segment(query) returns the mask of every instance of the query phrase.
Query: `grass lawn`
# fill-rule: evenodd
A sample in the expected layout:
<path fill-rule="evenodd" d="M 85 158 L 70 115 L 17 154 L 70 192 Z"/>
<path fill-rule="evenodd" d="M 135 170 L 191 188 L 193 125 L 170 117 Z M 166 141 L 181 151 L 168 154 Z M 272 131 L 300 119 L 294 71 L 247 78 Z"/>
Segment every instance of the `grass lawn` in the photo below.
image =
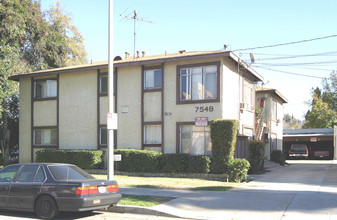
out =
<path fill-rule="evenodd" d="M 114 177 L 120 187 L 131 187 L 154 188 L 177 189 L 199 190 L 220 191 L 224 191 L 228 190 L 233 187 L 241 185 L 243 183 L 232 183 L 217 181 L 199 179 L 183 178 L 156 177 L 139 177 L 120 175 L 115 175 Z M 92 175 L 98 179 L 107 179 L 107 175 Z"/>
<path fill-rule="evenodd" d="M 169 201 L 173 199 L 173 198 L 164 197 L 146 196 L 127 195 L 123 195 L 122 200 L 117 204 L 122 205 L 140 206 L 145 207 L 150 207 L 164 203 Z"/>

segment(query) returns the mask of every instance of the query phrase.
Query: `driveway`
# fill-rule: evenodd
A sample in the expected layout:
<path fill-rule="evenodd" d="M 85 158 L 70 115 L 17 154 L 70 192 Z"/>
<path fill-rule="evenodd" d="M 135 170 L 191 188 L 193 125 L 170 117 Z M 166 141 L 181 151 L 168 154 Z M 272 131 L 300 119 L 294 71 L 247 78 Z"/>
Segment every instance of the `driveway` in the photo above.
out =
<path fill-rule="evenodd" d="M 337 219 L 337 165 L 332 161 L 288 161 L 290 165 L 256 177 L 253 181 L 242 186 L 225 192 L 219 192 L 201 191 L 185 194 L 178 198 L 154 207 L 155 210 L 172 214 L 185 218 L 202 219 L 279 219 L 285 220 L 292 219 Z"/>

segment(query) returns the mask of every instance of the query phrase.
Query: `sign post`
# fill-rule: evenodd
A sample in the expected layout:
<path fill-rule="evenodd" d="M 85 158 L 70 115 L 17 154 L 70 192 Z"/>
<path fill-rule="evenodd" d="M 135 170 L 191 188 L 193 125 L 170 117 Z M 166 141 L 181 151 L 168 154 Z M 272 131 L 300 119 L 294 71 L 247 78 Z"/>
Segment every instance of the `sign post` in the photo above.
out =
<path fill-rule="evenodd" d="M 114 109 L 114 97 L 113 92 L 114 90 L 113 85 L 114 87 L 113 76 L 113 0 L 109 0 L 109 41 L 108 66 L 108 89 L 109 109 L 108 113 L 113 113 Z M 108 162 L 107 166 L 108 174 L 108 180 L 113 180 L 114 178 L 114 136 L 113 129 L 109 128 L 108 129 Z"/>

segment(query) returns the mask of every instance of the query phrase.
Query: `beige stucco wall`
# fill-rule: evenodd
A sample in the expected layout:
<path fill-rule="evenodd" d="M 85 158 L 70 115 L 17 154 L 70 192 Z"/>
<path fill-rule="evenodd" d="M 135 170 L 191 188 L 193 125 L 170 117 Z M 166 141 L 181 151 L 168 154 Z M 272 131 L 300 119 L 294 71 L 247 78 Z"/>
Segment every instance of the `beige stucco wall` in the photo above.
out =
<path fill-rule="evenodd" d="M 196 117 L 208 117 L 209 122 L 210 120 L 221 118 L 222 112 L 222 106 L 220 102 L 214 103 L 206 103 L 184 104 L 176 104 L 176 69 L 177 65 L 180 65 L 196 63 L 201 63 L 218 61 L 221 59 L 217 58 L 218 59 L 208 59 L 189 61 L 180 62 L 172 63 L 165 63 L 164 68 L 165 68 L 164 73 L 164 90 L 164 136 L 165 134 L 164 142 L 164 153 L 176 153 L 176 148 L 178 144 L 176 141 L 176 122 L 194 122 Z M 196 112 L 196 107 L 208 107 L 213 106 L 213 112 Z"/>
<path fill-rule="evenodd" d="M 108 99 L 109 99 L 108 96 L 103 96 L 105 97 L 100 97 L 100 124 L 107 124 L 107 114 L 109 109 L 108 102 L 109 104 Z"/>
<path fill-rule="evenodd" d="M 32 101 L 31 92 L 31 79 L 29 78 L 23 78 L 21 79 L 20 80 L 20 88 L 19 92 L 20 98 L 19 96 L 20 102 L 20 116 L 19 125 L 20 129 L 19 142 L 19 147 L 20 153 L 19 162 L 22 163 L 31 162 L 31 99 Z"/>
<path fill-rule="evenodd" d="M 149 93 L 144 93 L 144 120 L 145 122 L 156 121 L 161 121 L 161 97 L 161 92 L 147 92 Z"/>
<path fill-rule="evenodd" d="M 96 149 L 97 143 L 97 71 L 86 71 L 82 72 L 60 75 L 59 84 L 59 134 L 59 149 L 74 149 L 78 148 L 85 149 Z"/>
<path fill-rule="evenodd" d="M 117 108 L 118 118 L 118 128 L 117 132 L 118 142 L 118 148 L 126 148 L 141 149 L 141 69 L 140 65 L 135 67 L 131 67 L 119 68 L 118 71 L 117 100 L 118 104 Z"/>
<path fill-rule="evenodd" d="M 55 100 L 47 100 L 45 101 L 35 101 L 34 104 L 34 126 L 57 126 L 57 101 Z"/>

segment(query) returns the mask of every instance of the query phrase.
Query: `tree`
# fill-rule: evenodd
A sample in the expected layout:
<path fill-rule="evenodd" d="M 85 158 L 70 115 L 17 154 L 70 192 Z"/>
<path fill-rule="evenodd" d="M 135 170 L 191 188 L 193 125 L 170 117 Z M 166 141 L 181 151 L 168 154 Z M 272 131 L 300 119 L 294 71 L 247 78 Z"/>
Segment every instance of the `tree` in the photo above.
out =
<path fill-rule="evenodd" d="M 24 73 L 49 68 L 62 67 L 77 64 L 82 64 L 87 62 L 85 49 L 83 42 L 83 38 L 64 11 L 59 2 L 44 14 L 41 10 L 39 1 L 35 0 L 1 0 L 0 3 L 0 139 L 0 143 L 6 164 L 8 163 L 10 138 L 13 133 L 10 129 L 17 127 L 10 123 L 18 123 L 13 106 L 17 106 L 18 84 L 7 78 L 14 74 Z"/>
<path fill-rule="evenodd" d="M 300 129 L 302 126 L 302 121 L 298 119 L 296 119 L 293 115 L 287 114 L 285 114 L 283 118 L 283 128 L 288 129 Z"/>
<path fill-rule="evenodd" d="M 323 94 L 322 96 L 322 92 L 319 88 L 316 88 L 316 89 L 312 91 L 313 99 L 310 105 L 312 109 L 307 111 L 305 118 L 306 120 L 304 126 L 303 124 L 303 128 L 331 128 L 335 125 L 337 125 L 337 112 L 334 110 L 330 108 L 329 104 L 322 99 Z"/>

